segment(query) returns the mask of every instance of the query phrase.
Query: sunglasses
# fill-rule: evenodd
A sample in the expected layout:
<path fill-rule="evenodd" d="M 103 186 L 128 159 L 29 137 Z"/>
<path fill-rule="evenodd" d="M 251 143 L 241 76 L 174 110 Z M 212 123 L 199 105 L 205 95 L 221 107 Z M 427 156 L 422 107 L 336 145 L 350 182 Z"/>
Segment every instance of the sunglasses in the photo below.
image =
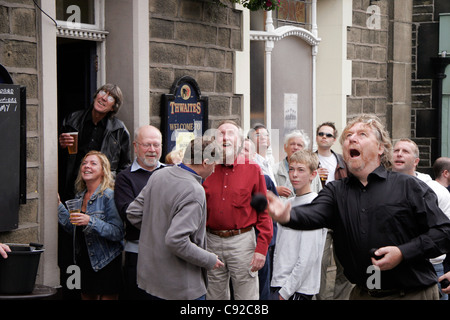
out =
<path fill-rule="evenodd" d="M 326 136 L 328 138 L 334 138 L 334 137 L 333 135 L 329 133 L 320 132 L 317 134 L 321 137 Z"/>

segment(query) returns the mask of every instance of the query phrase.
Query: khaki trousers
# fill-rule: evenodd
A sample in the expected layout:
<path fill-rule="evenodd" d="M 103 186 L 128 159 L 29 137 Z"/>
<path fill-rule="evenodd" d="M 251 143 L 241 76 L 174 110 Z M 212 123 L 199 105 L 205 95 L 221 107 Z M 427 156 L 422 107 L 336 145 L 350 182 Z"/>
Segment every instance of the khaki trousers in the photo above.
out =
<path fill-rule="evenodd" d="M 208 251 L 215 253 L 224 264 L 224 267 L 214 270 L 208 270 L 208 284 L 206 298 L 208 300 L 230 300 L 230 278 L 232 285 L 235 300 L 259 300 L 259 289 L 258 272 L 251 272 L 251 263 L 256 247 L 256 240 L 255 229 L 252 230 L 242 234 L 225 238 L 220 237 L 207 232 L 207 245 Z"/>

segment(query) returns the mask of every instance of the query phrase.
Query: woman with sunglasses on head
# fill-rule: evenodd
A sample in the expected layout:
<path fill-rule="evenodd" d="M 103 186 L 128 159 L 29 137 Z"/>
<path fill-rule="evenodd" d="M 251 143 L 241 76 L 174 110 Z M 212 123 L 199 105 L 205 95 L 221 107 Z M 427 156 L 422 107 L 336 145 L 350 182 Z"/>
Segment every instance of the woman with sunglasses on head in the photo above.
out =
<path fill-rule="evenodd" d="M 59 154 L 59 192 L 62 202 L 74 198 L 75 194 L 74 186 L 81 160 L 91 150 L 99 151 L 106 155 L 111 165 L 111 171 L 114 177 L 131 164 L 131 146 L 130 135 L 124 123 L 115 117 L 123 102 L 123 95 L 121 90 L 116 84 L 105 84 L 96 91 L 93 97 L 93 102 L 89 108 L 73 112 L 65 118 L 60 129 L 59 142 L 60 147 Z M 72 251 L 64 249 L 58 252 L 59 266 L 61 270 L 61 283 L 66 283 L 66 269 L 71 263 Z M 59 232 L 59 248 L 69 248 L 71 241 L 64 232 Z M 74 290 L 67 290 L 62 290 L 66 298 L 72 297 L 78 299 L 78 294 L 74 295 Z M 71 155 L 67 149 L 77 143 L 77 152 Z M 78 132 L 78 138 L 76 143 L 72 136 L 67 133 Z"/>

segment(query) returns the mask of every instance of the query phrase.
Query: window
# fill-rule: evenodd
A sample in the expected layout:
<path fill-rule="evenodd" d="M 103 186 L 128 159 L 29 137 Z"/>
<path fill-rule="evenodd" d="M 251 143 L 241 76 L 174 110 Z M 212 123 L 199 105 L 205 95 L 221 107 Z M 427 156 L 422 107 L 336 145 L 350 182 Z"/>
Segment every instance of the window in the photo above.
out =
<path fill-rule="evenodd" d="M 64 28 L 95 30 L 101 30 L 104 28 L 103 17 L 103 12 L 104 0 L 56 0 L 56 17 L 59 25 Z"/>
<path fill-rule="evenodd" d="M 312 1 L 300 0 L 281 0 L 279 9 L 274 17 L 274 22 L 275 28 L 281 27 L 287 25 L 291 25 L 304 28 L 305 29 L 311 31 L 311 9 Z"/>

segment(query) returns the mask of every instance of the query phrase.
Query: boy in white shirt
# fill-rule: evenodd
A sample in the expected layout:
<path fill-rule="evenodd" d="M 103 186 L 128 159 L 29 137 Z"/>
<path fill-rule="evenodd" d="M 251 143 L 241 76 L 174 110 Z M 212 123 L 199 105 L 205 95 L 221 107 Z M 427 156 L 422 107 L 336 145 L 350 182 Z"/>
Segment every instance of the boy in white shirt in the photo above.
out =
<path fill-rule="evenodd" d="M 278 225 L 278 230 L 274 255 L 273 270 L 273 275 L 271 283 L 273 299 L 288 300 L 310 300 L 313 296 L 319 292 L 320 286 L 321 263 L 327 231 L 325 228 L 314 230 L 295 230 Z M 307 150 L 301 150 L 294 153 L 289 159 L 289 178 L 295 190 L 296 197 L 289 200 L 292 206 L 310 203 L 318 194 L 311 191 L 311 181 L 316 177 L 319 160 L 316 154 Z"/>

